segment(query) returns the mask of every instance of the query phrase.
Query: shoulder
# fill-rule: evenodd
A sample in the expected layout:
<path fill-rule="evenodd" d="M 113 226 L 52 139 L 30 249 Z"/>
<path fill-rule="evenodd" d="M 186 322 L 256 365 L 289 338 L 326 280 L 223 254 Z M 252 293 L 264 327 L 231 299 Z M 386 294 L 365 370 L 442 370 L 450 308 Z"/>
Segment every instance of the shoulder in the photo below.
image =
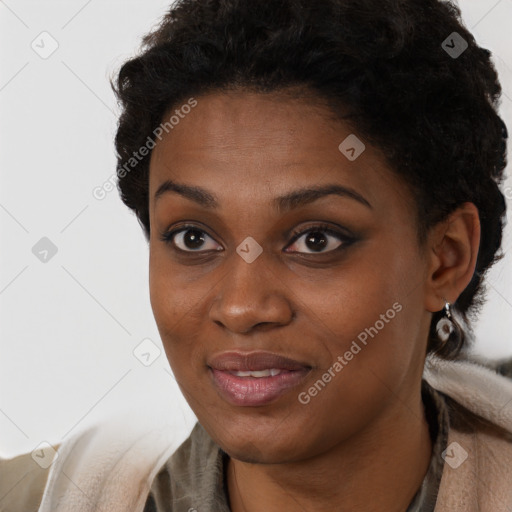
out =
<path fill-rule="evenodd" d="M 512 505 L 512 380 L 491 367 L 478 362 L 465 360 L 449 361 L 428 357 L 425 367 L 425 377 L 434 388 L 441 392 L 449 414 L 449 429 L 446 449 L 443 453 L 444 466 L 440 485 L 436 510 L 466 511 L 475 510 L 488 511 L 505 510 Z"/>
<path fill-rule="evenodd" d="M 10 459 L 0 459 L 0 496 L 6 496 L 0 502 L 0 512 L 69 512 L 96 512 L 99 503 L 109 512 L 142 511 L 154 476 L 178 445 L 177 439 L 179 435 L 173 423 L 157 423 L 139 420 L 130 413 L 121 415 L 87 427 L 57 445 L 54 459 L 46 469 L 38 468 L 30 452 Z"/>
<path fill-rule="evenodd" d="M 448 401 L 450 424 L 446 448 L 443 453 L 444 465 L 439 489 L 437 510 L 464 511 L 492 512 L 502 510 L 509 510 L 512 505 L 512 433 L 490 421 L 474 414 L 458 403 Z"/>
<path fill-rule="evenodd" d="M 52 461 L 56 452 L 47 449 L 47 453 L 43 452 L 41 459 L 44 459 L 44 464 L 38 463 L 38 458 L 42 455 L 36 452 L 26 453 L 10 458 L 4 458 L 0 457 L 0 512 L 19 512 L 36 511 L 39 507 L 48 478 L 49 470 Z M 58 450 L 59 444 L 52 448 Z"/>
<path fill-rule="evenodd" d="M 508 433 L 512 432 L 512 379 L 498 372 L 496 368 L 485 365 L 480 362 L 468 360 L 459 360 L 449 361 L 430 355 L 425 361 L 424 377 L 432 387 L 449 397 L 448 405 L 455 407 L 463 414 L 465 409 L 488 424 L 492 424 Z"/>

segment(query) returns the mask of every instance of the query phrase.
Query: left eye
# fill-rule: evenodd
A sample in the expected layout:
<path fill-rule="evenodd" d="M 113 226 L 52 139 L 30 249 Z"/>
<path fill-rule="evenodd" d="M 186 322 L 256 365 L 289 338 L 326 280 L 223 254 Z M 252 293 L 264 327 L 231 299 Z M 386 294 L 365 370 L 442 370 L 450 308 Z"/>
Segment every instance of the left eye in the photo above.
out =
<path fill-rule="evenodd" d="M 335 250 L 345 243 L 349 241 L 347 236 L 330 229 L 319 227 L 315 228 L 311 228 L 298 234 L 294 238 L 294 243 L 287 248 L 295 246 L 297 247 L 290 252 L 296 252 L 310 254 L 330 252 Z M 308 249 L 313 252 L 307 252 Z"/>

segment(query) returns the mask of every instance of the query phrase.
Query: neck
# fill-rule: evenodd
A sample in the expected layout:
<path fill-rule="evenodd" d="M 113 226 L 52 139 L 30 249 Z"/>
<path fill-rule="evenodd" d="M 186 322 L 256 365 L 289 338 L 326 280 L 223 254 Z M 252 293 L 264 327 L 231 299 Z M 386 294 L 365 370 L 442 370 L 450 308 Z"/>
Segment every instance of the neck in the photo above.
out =
<path fill-rule="evenodd" d="M 227 468 L 227 481 L 232 512 L 270 512 L 286 510 L 297 510 L 323 512 L 335 510 L 395 511 L 402 512 L 406 510 L 422 483 L 430 462 L 432 445 L 422 400 L 418 389 L 414 400 L 407 402 L 397 400 L 395 409 L 366 429 L 345 440 L 327 452 L 299 462 L 280 464 L 256 464 L 230 459 Z"/>

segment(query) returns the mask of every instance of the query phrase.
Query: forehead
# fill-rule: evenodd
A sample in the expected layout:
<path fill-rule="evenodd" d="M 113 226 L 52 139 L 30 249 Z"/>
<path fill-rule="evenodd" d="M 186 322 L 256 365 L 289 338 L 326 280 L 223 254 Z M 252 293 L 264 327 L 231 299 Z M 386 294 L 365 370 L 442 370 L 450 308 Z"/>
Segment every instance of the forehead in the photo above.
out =
<path fill-rule="evenodd" d="M 247 92 L 214 93 L 198 97 L 196 106 L 186 114 L 181 114 L 179 121 L 157 143 L 152 153 L 150 167 L 150 203 L 154 201 L 154 195 L 160 184 L 167 179 L 215 190 L 221 201 L 223 195 L 236 189 L 237 197 L 254 200 L 258 197 L 267 198 L 279 190 L 284 191 L 300 186 L 317 185 L 335 180 L 341 184 L 362 191 L 370 203 L 378 203 L 394 195 L 407 196 L 404 186 L 388 167 L 382 155 L 354 133 L 349 125 L 339 120 L 320 102 L 310 98 L 295 98 L 279 93 L 262 94 Z M 180 109 L 178 104 L 164 119 Z"/>

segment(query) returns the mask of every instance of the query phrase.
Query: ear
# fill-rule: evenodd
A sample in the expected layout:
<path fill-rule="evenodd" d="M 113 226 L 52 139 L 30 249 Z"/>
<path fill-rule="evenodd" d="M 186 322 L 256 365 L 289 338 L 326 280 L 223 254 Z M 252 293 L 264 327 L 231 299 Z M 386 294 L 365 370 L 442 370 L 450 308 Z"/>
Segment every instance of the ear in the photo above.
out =
<path fill-rule="evenodd" d="M 478 210 L 474 204 L 468 202 L 460 206 L 445 220 L 439 223 L 430 230 L 427 241 L 428 247 L 428 272 L 426 284 L 425 306 L 428 311 L 433 312 L 439 311 L 444 307 L 445 301 L 454 303 L 470 282 L 475 270 L 480 241 L 480 224 Z"/>

